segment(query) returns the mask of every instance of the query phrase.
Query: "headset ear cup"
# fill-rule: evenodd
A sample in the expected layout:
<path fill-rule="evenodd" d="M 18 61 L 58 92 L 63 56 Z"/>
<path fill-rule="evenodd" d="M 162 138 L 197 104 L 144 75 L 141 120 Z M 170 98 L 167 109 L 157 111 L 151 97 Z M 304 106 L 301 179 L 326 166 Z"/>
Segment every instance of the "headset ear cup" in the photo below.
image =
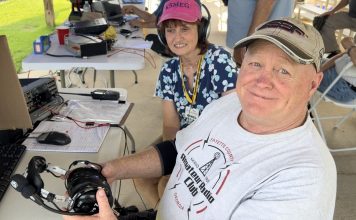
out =
<path fill-rule="evenodd" d="M 100 172 L 101 171 L 91 168 L 87 168 L 81 167 L 83 168 L 78 168 L 73 170 L 68 176 L 67 181 L 67 188 L 69 196 L 73 199 L 73 203 L 72 207 L 75 212 L 89 213 L 93 213 L 99 212 L 96 205 L 96 194 L 98 187 L 102 187 L 105 191 L 108 198 L 109 203 L 112 207 L 113 202 L 113 198 L 110 186 L 107 182 L 105 178 Z"/>
<path fill-rule="evenodd" d="M 42 157 L 38 156 L 34 156 L 30 161 L 28 165 L 28 169 L 27 174 L 28 172 L 27 178 L 28 182 L 33 186 L 35 187 L 37 193 L 40 194 L 42 188 L 44 188 L 44 184 L 42 178 L 41 180 L 40 173 L 41 173 L 46 169 L 47 163 L 46 165 L 46 160 Z"/>
<path fill-rule="evenodd" d="M 167 47 L 167 43 L 164 31 L 162 31 L 159 29 L 157 29 L 158 37 L 159 41 L 165 46 Z"/>
<path fill-rule="evenodd" d="M 199 29 L 199 42 L 202 42 L 207 39 L 210 33 L 210 23 L 209 19 L 208 19 L 204 17 L 203 16 L 200 22 L 201 22 Z"/>

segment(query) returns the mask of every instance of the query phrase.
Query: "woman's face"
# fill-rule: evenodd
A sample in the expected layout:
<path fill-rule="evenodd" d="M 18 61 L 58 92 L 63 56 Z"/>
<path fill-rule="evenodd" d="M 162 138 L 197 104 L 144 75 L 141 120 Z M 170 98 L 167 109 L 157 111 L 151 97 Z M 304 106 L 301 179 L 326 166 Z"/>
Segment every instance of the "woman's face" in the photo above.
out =
<path fill-rule="evenodd" d="M 193 51 L 196 50 L 198 42 L 198 25 L 195 23 L 191 23 L 183 22 L 183 21 L 178 23 L 176 22 L 170 22 L 165 29 L 165 33 L 167 44 L 170 50 L 175 54 L 179 56 L 182 56 L 187 55 Z"/>

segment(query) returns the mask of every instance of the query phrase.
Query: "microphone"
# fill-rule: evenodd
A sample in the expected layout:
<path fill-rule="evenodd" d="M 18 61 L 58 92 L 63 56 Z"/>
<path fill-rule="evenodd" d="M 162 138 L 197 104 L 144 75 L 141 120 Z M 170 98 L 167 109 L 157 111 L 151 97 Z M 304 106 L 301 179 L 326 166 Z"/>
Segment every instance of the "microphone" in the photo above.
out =
<path fill-rule="evenodd" d="M 13 188 L 17 191 L 21 193 L 22 193 L 23 189 L 27 184 L 28 186 L 28 182 L 27 179 L 23 176 L 19 174 L 16 174 L 11 177 L 11 181 L 10 183 Z"/>
<path fill-rule="evenodd" d="M 36 188 L 29 184 L 28 180 L 23 176 L 19 174 L 16 174 L 11 177 L 11 181 L 10 183 L 13 188 L 17 191 L 21 193 L 21 195 L 27 199 L 29 199 L 29 198 L 33 201 L 42 206 L 43 204 L 43 202 L 39 195 L 36 194 Z"/>

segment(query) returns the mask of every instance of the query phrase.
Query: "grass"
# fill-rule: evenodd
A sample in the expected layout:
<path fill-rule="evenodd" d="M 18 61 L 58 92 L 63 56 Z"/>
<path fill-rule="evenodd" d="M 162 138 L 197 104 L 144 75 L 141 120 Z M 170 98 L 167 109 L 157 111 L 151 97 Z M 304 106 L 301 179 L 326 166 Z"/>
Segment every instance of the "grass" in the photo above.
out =
<path fill-rule="evenodd" d="M 6 35 L 17 72 L 21 72 L 21 63 L 24 58 L 33 51 L 33 41 L 37 39 L 40 36 L 49 34 L 54 31 L 54 27 L 49 27 L 46 25 L 44 13 L 44 5 L 43 0 L 8 0 L 4 1 L 0 1 L 0 35 Z M 62 23 L 69 17 L 71 9 L 71 4 L 69 0 L 53 0 L 55 19 L 56 26 Z"/>

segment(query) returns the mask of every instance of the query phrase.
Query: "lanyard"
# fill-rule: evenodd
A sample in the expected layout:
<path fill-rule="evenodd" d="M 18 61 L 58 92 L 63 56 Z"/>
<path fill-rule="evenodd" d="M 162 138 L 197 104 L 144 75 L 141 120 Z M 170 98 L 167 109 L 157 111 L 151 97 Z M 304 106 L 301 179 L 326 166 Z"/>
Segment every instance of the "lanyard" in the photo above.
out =
<path fill-rule="evenodd" d="M 195 104 L 196 99 L 198 92 L 199 83 L 201 70 L 201 65 L 205 55 L 201 55 L 201 58 L 199 59 L 197 73 L 195 82 L 193 91 L 193 95 L 192 98 L 190 97 L 185 85 L 184 81 L 183 72 L 183 68 L 181 58 L 180 61 L 180 68 L 181 74 L 182 84 L 184 95 L 187 100 L 190 104 Z"/>

